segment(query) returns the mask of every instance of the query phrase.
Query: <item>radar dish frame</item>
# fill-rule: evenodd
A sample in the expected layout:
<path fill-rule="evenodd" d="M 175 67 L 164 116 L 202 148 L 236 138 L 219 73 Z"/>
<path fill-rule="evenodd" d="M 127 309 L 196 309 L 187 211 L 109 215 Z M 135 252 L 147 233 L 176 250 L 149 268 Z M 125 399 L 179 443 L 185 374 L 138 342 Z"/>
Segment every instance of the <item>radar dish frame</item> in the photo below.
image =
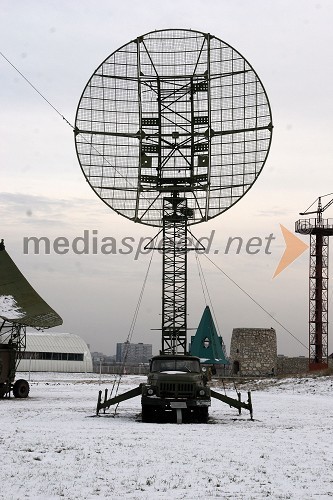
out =
<path fill-rule="evenodd" d="M 211 34 L 193 30 L 171 29 L 150 32 L 125 44 L 105 59 L 93 73 L 82 93 L 75 117 L 75 146 L 81 169 L 91 187 L 106 204 L 121 215 L 135 222 L 163 228 L 162 353 L 186 353 L 187 254 L 189 250 L 186 242 L 188 226 L 209 220 L 224 212 L 240 200 L 257 179 L 266 161 L 271 145 L 273 125 L 270 104 L 265 90 L 257 74 L 245 58 L 231 46 Z"/>

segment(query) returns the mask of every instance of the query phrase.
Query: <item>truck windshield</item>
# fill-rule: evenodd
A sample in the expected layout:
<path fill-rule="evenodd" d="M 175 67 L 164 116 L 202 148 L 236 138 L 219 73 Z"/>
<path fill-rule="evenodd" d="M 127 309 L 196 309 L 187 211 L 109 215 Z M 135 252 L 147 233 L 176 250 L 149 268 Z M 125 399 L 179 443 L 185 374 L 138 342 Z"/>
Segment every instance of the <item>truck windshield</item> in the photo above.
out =
<path fill-rule="evenodd" d="M 194 359 L 193 360 L 187 359 L 182 360 L 183 359 L 157 359 L 152 361 L 151 372 L 176 371 L 191 372 L 195 372 L 200 373 L 200 365 L 198 360 Z"/>

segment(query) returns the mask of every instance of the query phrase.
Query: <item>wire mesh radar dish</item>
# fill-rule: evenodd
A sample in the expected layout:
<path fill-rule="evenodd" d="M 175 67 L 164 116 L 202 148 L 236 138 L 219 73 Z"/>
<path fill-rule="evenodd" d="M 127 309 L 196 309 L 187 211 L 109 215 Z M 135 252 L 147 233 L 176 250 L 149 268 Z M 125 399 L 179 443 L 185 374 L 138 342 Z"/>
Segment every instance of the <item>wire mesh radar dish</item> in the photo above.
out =
<path fill-rule="evenodd" d="M 109 56 L 95 71 L 85 87 L 79 102 L 75 123 L 75 142 L 80 165 L 89 184 L 102 200 L 118 213 L 134 221 L 155 226 L 163 226 L 163 198 L 177 195 L 187 199 L 188 225 L 208 220 L 224 212 L 237 202 L 250 188 L 262 170 L 270 148 L 272 131 L 271 109 L 264 87 L 253 68 L 234 48 L 212 35 L 192 30 L 171 29 L 151 32 L 127 43 Z"/>

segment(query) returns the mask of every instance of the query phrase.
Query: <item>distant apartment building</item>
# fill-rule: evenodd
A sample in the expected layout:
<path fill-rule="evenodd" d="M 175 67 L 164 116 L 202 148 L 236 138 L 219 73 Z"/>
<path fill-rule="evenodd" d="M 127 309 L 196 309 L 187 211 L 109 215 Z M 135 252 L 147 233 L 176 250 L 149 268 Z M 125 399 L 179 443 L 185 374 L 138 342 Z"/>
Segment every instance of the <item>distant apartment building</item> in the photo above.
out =
<path fill-rule="evenodd" d="M 116 362 L 123 362 L 126 356 L 126 363 L 147 363 L 152 356 L 152 345 L 150 344 L 138 343 L 134 344 L 134 343 L 125 342 L 123 343 L 117 343 L 116 354 Z"/>

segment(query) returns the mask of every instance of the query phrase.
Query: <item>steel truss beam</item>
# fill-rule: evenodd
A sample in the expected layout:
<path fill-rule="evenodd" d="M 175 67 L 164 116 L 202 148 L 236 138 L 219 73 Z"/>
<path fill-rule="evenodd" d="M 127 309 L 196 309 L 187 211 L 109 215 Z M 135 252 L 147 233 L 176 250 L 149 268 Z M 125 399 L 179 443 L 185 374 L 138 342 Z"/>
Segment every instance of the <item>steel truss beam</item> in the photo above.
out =
<path fill-rule="evenodd" d="M 187 241 L 187 200 L 184 198 L 180 198 L 175 194 L 174 196 L 163 200 L 163 266 L 162 289 L 162 354 L 186 354 L 187 307 L 187 254 L 188 250 Z"/>
<path fill-rule="evenodd" d="M 310 261 L 309 284 L 309 359 L 310 369 L 326 368 L 328 365 L 328 263 L 329 237 L 320 233 L 310 235 Z"/>
<path fill-rule="evenodd" d="M 26 326 L 21 324 L 8 321 L 2 320 L 0 324 L 0 344 L 9 344 L 15 348 L 18 352 L 24 351 L 26 347 Z"/>

